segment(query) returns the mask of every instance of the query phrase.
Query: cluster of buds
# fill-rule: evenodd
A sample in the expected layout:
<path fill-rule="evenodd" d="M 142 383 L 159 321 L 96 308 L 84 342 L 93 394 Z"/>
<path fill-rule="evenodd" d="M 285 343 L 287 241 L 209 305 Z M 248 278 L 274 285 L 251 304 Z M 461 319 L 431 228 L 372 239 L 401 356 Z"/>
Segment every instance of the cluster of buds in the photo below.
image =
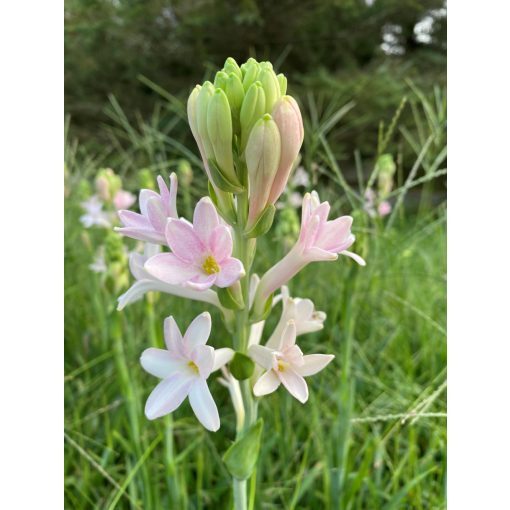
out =
<path fill-rule="evenodd" d="M 378 157 L 375 170 L 377 178 L 377 192 L 370 188 L 365 191 L 365 199 L 364 210 L 373 218 L 377 216 L 384 217 L 391 213 L 392 207 L 388 197 L 393 188 L 394 182 L 394 175 L 396 171 L 396 166 L 392 154 L 383 154 Z"/>
<path fill-rule="evenodd" d="M 292 96 L 286 95 L 287 81 L 283 74 L 276 74 L 270 62 L 257 62 L 253 57 L 239 67 L 233 58 L 228 58 L 223 69 L 217 72 L 213 83 L 209 81 L 195 87 L 189 97 L 187 110 L 190 126 L 200 152 L 212 189 L 216 204 L 221 214 L 228 222 L 231 218 L 231 201 L 228 194 L 245 192 L 249 194 L 248 229 L 253 228 L 262 217 L 274 217 L 274 205 L 284 190 L 303 142 L 304 132 L 302 118 L 298 104 Z M 266 220 L 266 225 L 272 223 Z"/>
<path fill-rule="evenodd" d="M 221 383 L 228 388 L 236 414 L 238 438 L 225 454 L 224 461 L 235 480 L 245 480 L 252 472 L 257 455 L 262 423 L 256 421 L 256 407 L 251 400 L 270 394 L 282 386 L 301 403 L 307 402 L 309 390 L 305 379 L 326 367 L 335 356 L 328 354 L 304 355 L 296 342 L 298 336 L 322 329 L 327 315 L 316 310 L 312 300 L 290 297 L 286 283 L 311 262 L 333 261 L 344 255 L 364 266 L 364 259 L 348 250 L 356 239 L 351 232 L 352 218 L 348 215 L 329 220 L 330 204 L 321 201 L 315 190 L 303 196 L 299 236 L 288 253 L 260 278 L 250 271 L 256 252 L 256 240 L 270 229 L 276 209 L 275 203 L 284 190 L 297 159 L 303 140 L 303 123 L 297 102 L 286 94 L 287 83 L 284 76 L 275 73 L 271 64 L 250 59 L 239 67 L 233 59 L 228 59 L 212 82 L 196 86 L 188 100 L 189 121 L 209 180 L 209 196 L 200 199 L 188 219 L 179 216 L 177 174 L 170 175 L 169 185 L 161 176 L 157 179 L 159 190 L 141 189 L 139 197 L 139 212 L 121 210 L 119 233 L 145 243 L 144 253 L 131 253 L 129 264 L 136 282 L 119 299 L 119 310 L 140 299 L 149 291 L 159 291 L 217 307 L 232 338 L 231 346 L 217 349 L 212 346 L 215 337 L 211 317 L 206 311 L 194 319 L 183 335 L 172 315 L 164 323 L 166 349 L 149 348 L 142 354 L 141 363 L 144 369 L 161 380 L 149 397 L 145 409 L 147 418 L 154 419 L 174 411 L 187 397 L 197 418 L 208 429 L 214 431 L 220 427 L 219 413 L 207 382 L 212 373 L 221 369 Z M 281 302 L 282 308 L 279 323 L 264 342 L 264 324 L 273 307 Z"/>

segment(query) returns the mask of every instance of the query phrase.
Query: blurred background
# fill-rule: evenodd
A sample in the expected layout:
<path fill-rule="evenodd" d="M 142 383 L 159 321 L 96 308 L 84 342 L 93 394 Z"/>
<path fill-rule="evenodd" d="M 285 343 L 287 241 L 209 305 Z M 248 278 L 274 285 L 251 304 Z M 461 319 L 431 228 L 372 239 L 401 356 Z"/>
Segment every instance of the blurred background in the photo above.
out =
<path fill-rule="evenodd" d="M 289 92 L 300 104 L 306 129 L 299 165 L 278 205 L 279 210 L 271 231 L 259 241 L 255 270 L 261 274 L 286 253 L 298 235 L 302 193 L 315 188 L 332 206 L 331 216 L 353 215 L 354 250 L 368 261 L 364 269 L 344 257 L 336 263 L 312 264 L 290 282 L 291 296 L 310 297 L 327 316 L 324 330 L 300 337 L 303 352 L 329 352 L 337 355 L 331 366 L 310 380 L 310 401 L 303 407 L 282 390 L 261 401 L 260 412 L 266 422 L 259 469 L 250 483 L 259 496 L 252 510 L 285 509 L 371 510 L 446 509 L 446 441 L 446 3 L 438 0 L 242 0 L 238 1 L 66 0 L 65 5 L 65 480 L 66 509 L 229 509 L 231 501 L 230 480 L 221 457 L 233 438 L 235 420 L 226 390 L 212 377 L 210 387 L 221 413 L 221 432 L 210 435 L 195 420 L 187 404 L 162 420 L 147 422 L 142 409 L 155 381 L 139 367 L 139 354 L 149 345 L 162 347 L 162 320 L 172 313 L 183 329 L 205 305 L 154 292 L 119 313 L 116 299 L 132 284 L 127 255 L 141 246 L 112 232 L 120 199 L 134 209 L 139 188 L 154 188 L 156 176 L 177 172 L 179 179 L 178 213 L 190 219 L 196 201 L 207 193 L 207 181 L 186 117 L 186 100 L 194 85 L 212 77 L 227 58 L 269 60 L 288 78 Z M 213 346 L 229 346 L 230 338 L 216 310 L 209 309 L 213 317 Z M 117 190 L 115 196 L 100 193 L 99 178 Z M 278 308 L 266 323 L 265 339 L 278 320 Z"/>

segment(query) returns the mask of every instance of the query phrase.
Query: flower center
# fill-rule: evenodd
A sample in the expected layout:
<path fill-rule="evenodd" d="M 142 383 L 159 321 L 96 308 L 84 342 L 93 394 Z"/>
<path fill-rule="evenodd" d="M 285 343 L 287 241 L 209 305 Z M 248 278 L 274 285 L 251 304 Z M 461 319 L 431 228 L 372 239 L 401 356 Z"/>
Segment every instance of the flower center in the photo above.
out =
<path fill-rule="evenodd" d="M 197 365 L 192 361 L 190 360 L 187 365 L 197 374 L 199 374 L 199 369 Z"/>
<path fill-rule="evenodd" d="M 278 360 L 277 364 L 277 368 L 279 372 L 283 372 L 289 365 L 288 363 L 282 360 Z"/>
<path fill-rule="evenodd" d="M 210 254 L 204 261 L 202 267 L 202 268 L 207 275 L 215 274 L 216 273 L 220 272 L 220 268 L 214 257 Z"/>

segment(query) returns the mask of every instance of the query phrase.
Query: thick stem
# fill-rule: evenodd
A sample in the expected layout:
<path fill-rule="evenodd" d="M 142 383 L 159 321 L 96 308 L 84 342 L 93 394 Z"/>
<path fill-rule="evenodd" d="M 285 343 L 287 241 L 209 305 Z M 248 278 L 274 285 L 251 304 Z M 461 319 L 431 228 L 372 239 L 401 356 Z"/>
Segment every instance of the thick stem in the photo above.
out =
<path fill-rule="evenodd" d="M 245 268 L 246 275 L 241 282 L 241 286 L 245 307 L 244 309 L 237 312 L 236 317 L 236 350 L 247 355 L 249 335 L 249 288 L 253 246 L 253 242 L 243 236 L 246 223 L 248 205 L 247 200 L 248 196 L 244 193 L 238 196 L 238 223 L 234 229 L 236 256 L 242 261 Z M 236 439 L 238 439 L 249 429 L 256 419 L 256 409 L 249 380 L 240 381 L 241 393 L 245 415 L 243 425 L 237 427 L 236 434 Z M 247 480 L 241 481 L 233 478 L 234 510 L 247 510 Z"/>

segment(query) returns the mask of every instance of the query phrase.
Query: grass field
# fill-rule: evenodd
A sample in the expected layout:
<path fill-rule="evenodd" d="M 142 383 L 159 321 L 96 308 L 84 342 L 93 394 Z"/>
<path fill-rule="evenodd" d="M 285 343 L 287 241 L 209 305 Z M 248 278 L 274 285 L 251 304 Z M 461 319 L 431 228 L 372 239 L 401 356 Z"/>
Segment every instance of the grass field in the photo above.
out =
<path fill-rule="evenodd" d="M 328 313 L 324 330 L 301 337 L 302 351 L 335 353 L 336 358 L 326 370 L 310 380 L 310 401 L 304 406 L 281 390 L 261 401 L 259 414 L 266 420 L 259 469 L 250 482 L 257 489 L 256 509 L 445 509 L 446 459 L 446 277 L 446 206 L 423 201 L 410 212 L 406 206 L 408 191 L 439 174 L 441 147 L 429 159 L 419 155 L 427 140 L 416 149 L 417 162 L 406 179 L 401 178 L 392 199 L 395 206 L 391 217 L 371 219 L 363 210 L 355 188 L 349 188 L 323 142 L 321 155 L 331 172 L 331 179 L 322 178 L 317 186 L 322 199 L 328 199 L 336 213 L 354 215 L 355 250 L 368 261 L 364 269 L 342 256 L 338 262 L 310 265 L 290 283 L 291 295 L 312 298 L 317 308 Z M 91 183 L 98 163 L 68 143 L 66 159 L 69 173 L 65 234 L 65 387 L 66 509 L 229 509 L 231 495 L 230 478 L 220 458 L 235 436 L 235 419 L 226 389 L 211 377 L 210 386 L 220 411 L 223 426 L 215 435 L 201 428 L 187 403 L 170 416 L 150 423 L 143 414 L 144 401 L 154 385 L 154 379 L 142 370 L 138 361 L 142 351 L 150 345 L 162 346 L 162 321 L 172 314 L 184 325 L 205 308 L 213 315 L 212 343 L 216 348 L 231 343 L 215 308 L 166 295 L 152 295 L 118 313 L 115 300 L 126 287 L 122 279 L 105 278 L 89 270 L 96 248 L 105 241 L 106 230 L 85 230 L 79 222 L 83 178 Z M 263 272 L 284 253 L 273 242 L 278 232 L 277 224 L 261 243 L 254 271 Z M 205 186 L 197 175 L 192 188 L 180 187 L 179 200 L 195 202 Z M 123 155 L 126 187 L 136 192 L 137 184 L 129 168 L 129 159 L 137 154 L 127 151 Z M 162 168 L 161 159 L 154 155 L 151 169 L 155 176 Z M 265 339 L 278 318 L 276 312 L 266 324 Z M 171 168 L 178 156 L 165 155 Z M 174 152 L 180 145 L 175 141 L 169 145 Z"/>

